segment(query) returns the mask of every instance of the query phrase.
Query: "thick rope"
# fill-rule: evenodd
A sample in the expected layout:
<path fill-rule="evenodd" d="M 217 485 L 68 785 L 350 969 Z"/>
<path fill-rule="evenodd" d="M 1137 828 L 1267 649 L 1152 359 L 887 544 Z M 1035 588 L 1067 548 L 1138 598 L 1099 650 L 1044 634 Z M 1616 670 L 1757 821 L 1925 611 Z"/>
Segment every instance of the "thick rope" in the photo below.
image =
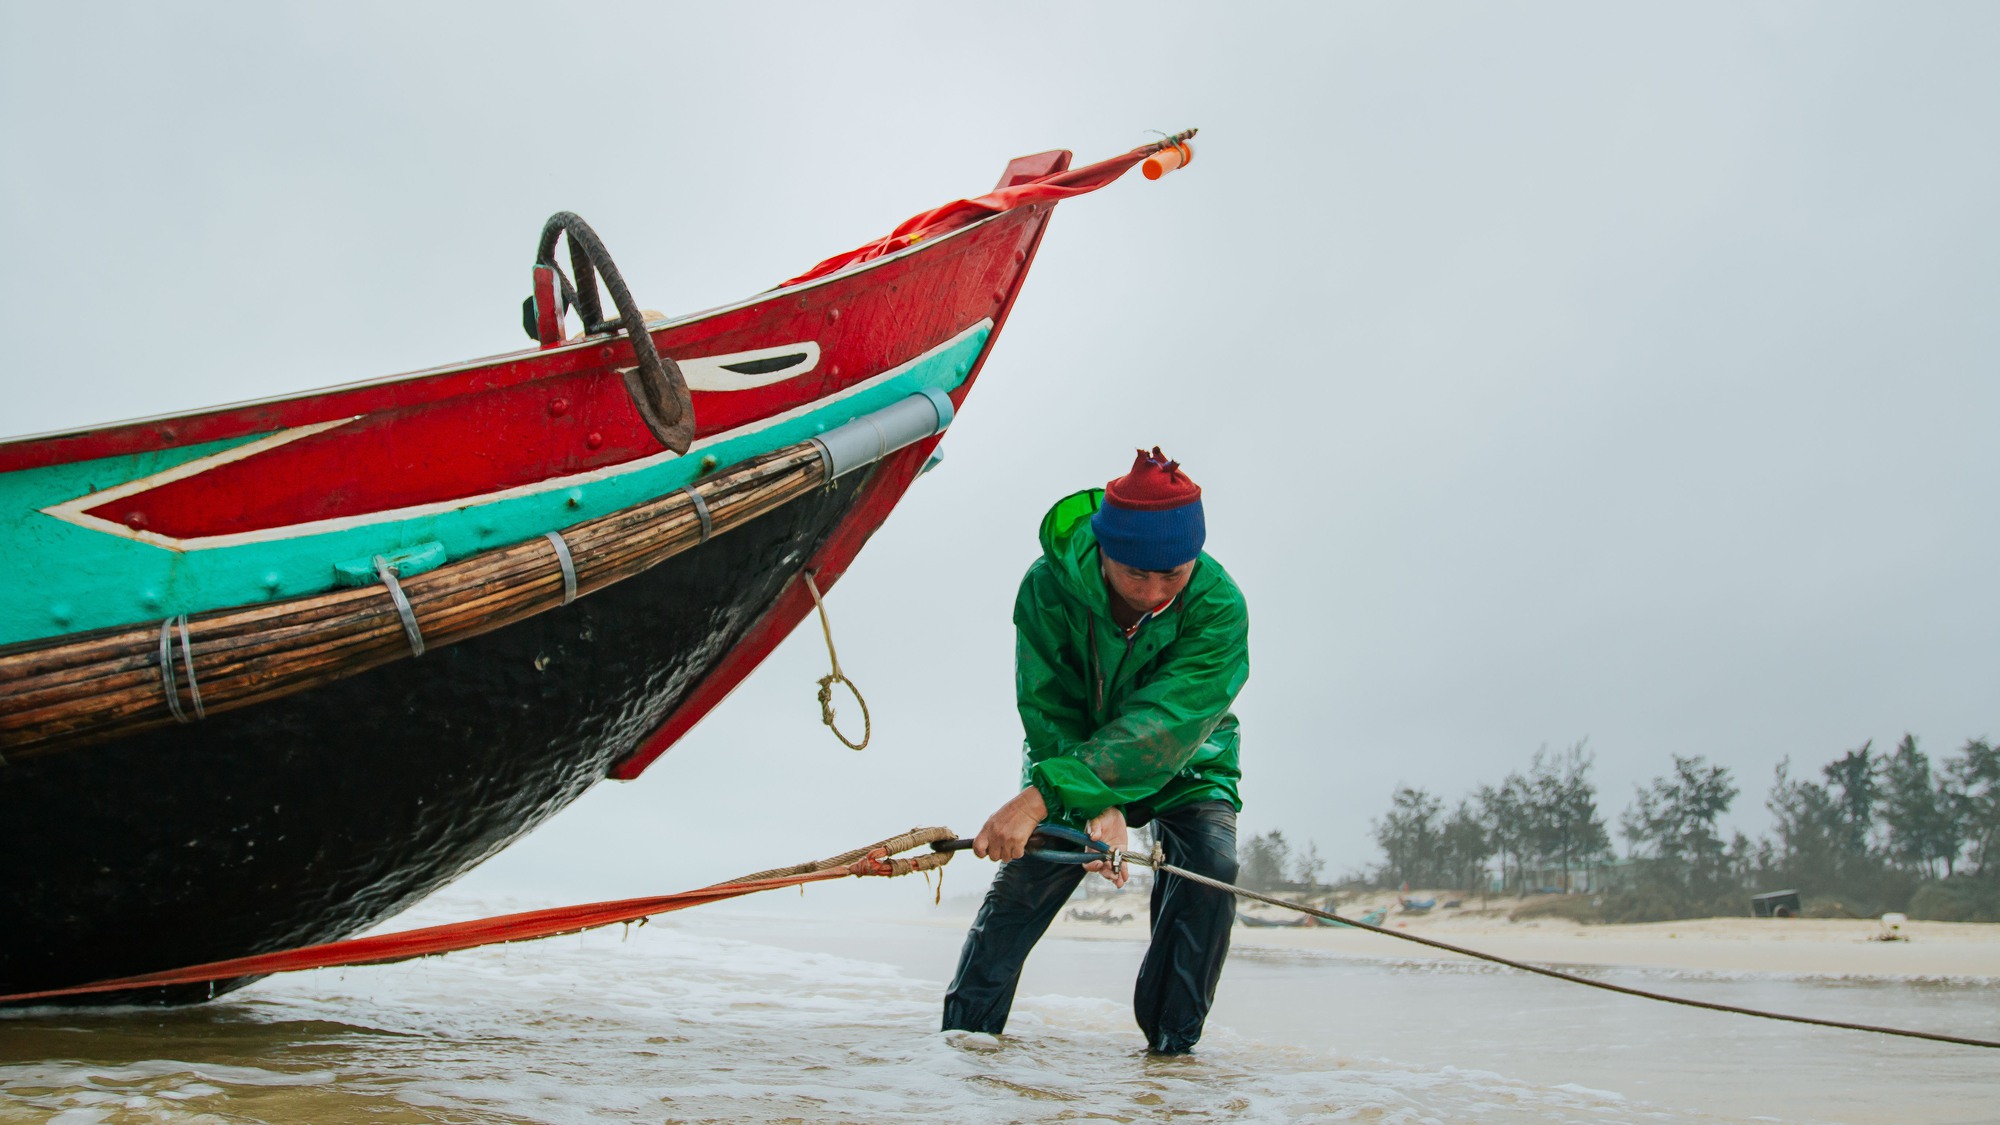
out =
<path fill-rule="evenodd" d="M 895 854 L 938 841 L 952 838 L 953 834 L 947 828 L 915 828 L 899 836 L 829 858 L 747 875 L 722 885 L 778 879 L 839 869 L 849 871 L 861 861 L 869 860 L 883 869 L 864 872 L 851 871 L 855 874 L 876 874 L 898 876 L 942 867 L 953 853 L 932 851 L 908 858 L 889 858 Z"/>
<path fill-rule="evenodd" d="M 817 697 L 822 713 L 822 721 L 842 743 L 852 750 L 861 751 L 867 746 L 872 736 L 872 724 L 867 703 L 855 684 L 845 676 L 840 667 L 831 632 L 830 622 L 812 571 L 805 571 L 803 578 L 816 606 L 829 654 L 831 669 L 830 674 L 819 679 Z M 852 741 L 836 725 L 832 697 L 832 685 L 837 682 L 845 685 L 861 708 L 864 721 L 864 729 L 859 743 Z"/>
<path fill-rule="evenodd" d="M 346 940 L 61 988 L 0 995 L 0 1004 L 238 979 L 299 970 L 395 962 L 485 946 L 571 934 L 615 924 L 641 922 L 653 916 L 765 890 L 853 876 L 895 876 L 942 867 L 952 853 L 933 852 L 909 858 L 890 858 L 892 853 L 953 837 L 949 828 L 924 828 L 822 860 L 753 874 L 680 894 L 553 908 Z"/>
<path fill-rule="evenodd" d="M 1159 848 L 1150 855 L 1126 851 L 1120 853 L 1125 862 L 1136 863 L 1247 899 L 1301 912 L 1321 919 L 1544 976 L 1609 991 L 1672 1004 L 1774 1020 L 1986 1048 L 2000 1048 L 1999 1041 L 1793 1015 L 1670 995 L 1591 979 L 1585 977 L 1343 917 L 1335 913 L 1239 887 L 1164 862 Z"/>

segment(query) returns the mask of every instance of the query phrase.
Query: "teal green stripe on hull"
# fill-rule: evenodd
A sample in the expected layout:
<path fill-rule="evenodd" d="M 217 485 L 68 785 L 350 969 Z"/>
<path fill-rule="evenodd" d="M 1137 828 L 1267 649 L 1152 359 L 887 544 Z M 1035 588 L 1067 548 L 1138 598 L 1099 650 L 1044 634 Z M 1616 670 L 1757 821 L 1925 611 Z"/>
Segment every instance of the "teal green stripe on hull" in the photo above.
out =
<path fill-rule="evenodd" d="M 625 474 L 443 512 L 266 542 L 181 551 L 91 529 L 46 515 L 40 510 L 270 436 L 265 434 L 195 447 L 15 472 L 0 477 L 0 523 L 6 550 L 0 553 L 0 645 L 310 594 L 334 589 L 336 563 L 436 540 L 453 560 L 523 541 L 657 497 L 694 482 L 706 456 L 724 467 L 800 441 L 928 387 L 952 391 L 962 384 L 985 347 L 991 330 L 984 325 L 861 392 L 816 410 Z"/>

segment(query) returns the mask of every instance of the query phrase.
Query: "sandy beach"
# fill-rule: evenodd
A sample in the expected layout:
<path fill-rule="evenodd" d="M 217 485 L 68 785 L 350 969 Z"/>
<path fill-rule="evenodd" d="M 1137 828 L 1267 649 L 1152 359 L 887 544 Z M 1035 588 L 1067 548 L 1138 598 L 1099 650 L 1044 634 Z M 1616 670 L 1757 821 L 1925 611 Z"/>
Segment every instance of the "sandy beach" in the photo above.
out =
<path fill-rule="evenodd" d="M 1463 908 L 1407 916 L 1391 911 L 1383 926 L 1511 958 L 1545 965 L 1612 966 L 1720 973 L 1762 973 L 1902 979 L 2000 978 L 2000 924 L 1909 921 L 1897 931 L 1908 940 L 1880 941 L 1887 928 L 1879 920 L 1711 918 L 1645 924 L 1586 925 L 1555 917 L 1508 922 L 1513 901 L 1494 899 L 1483 909 L 1474 902 Z M 1462 956 L 1360 930 L 1339 927 L 1255 928 L 1238 924 L 1232 938 L 1237 947 L 1297 950 L 1335 957 L 1379 961 L 1467 960 Z M 1144 898 L 1123 895 L 1090 899 L 1085 908 L 1132 914 L 1134 921 L 1112 924 L 1058 919 L 1050 933 L 1085 940 L 1146 940 Z M 1298 915 L 1262 906 L 1248 913 L 1273 920 L 1287 920 Z M 1340 911 L 1351 918 L 1394 899 L 1386 895 L 1381 903 L 1366 901 Z M 940 925 L 963 925 L 976 903 L 962 899 L 963 916 L 936 919 Z"/>

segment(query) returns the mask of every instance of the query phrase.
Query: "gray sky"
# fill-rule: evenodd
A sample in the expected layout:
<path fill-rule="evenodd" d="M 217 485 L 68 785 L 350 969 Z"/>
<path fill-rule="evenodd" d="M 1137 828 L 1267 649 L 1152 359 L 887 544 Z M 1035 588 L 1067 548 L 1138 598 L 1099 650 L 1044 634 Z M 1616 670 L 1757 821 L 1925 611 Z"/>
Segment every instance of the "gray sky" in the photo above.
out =
<path fill-rule="evenodd" d="M 1025 292 L 944 452 L 829 599 L 844 664 L 872 703 L 877 741 L 857 756 L 819 728 L 813 686 L 827 659 L 814 630 L 803 630 L 639 783 L 606 783 L 472 880 L 543 898 L 662 891 L 939 822 L 969 833 L 1016 784 L 1019 730 L 1011 701 L 1011 597 L 1048 503 L 1124 470 L 1134 445 L 1162 443 L 1205 487 L 1213 553 L 1240 579 L 1253 609 L 1253 676 L 1244 696 L 1245 829 L 1315 839 L 1335 871 L 1375 862 L 1368 826 L 1400 782 L 1454 797 L 1587 736 L 1610 817 L 1676 754 L 1705 754 L 1737 771 L 1739 824 L 1755 833 L 1777 760 L 1811 771 L 1849 747 L 1914 732 L 1934 754 L 2000 731 L 1995 447 L 2000 349 L 2000 10 L 1988 5 L 1272 5 L 1224 14 L 1218 5 L 803 5 L 36 5 L 0 3 L 0 222 L 12 264 L 0 286 L 7 434 L 104 421 L 359 379 L 517 348 L 534 239 L 548 212 L 576 209 L 604 235 L 642 305 L 681 313 L 744 297 L 945 200 L 987 189 L 1009 157 L 1061 146 L 1096 160 L 1167 130 L 1202 127 L 1195 165 L 1154 185 L 1135 178 L 1059 208 Z"/>

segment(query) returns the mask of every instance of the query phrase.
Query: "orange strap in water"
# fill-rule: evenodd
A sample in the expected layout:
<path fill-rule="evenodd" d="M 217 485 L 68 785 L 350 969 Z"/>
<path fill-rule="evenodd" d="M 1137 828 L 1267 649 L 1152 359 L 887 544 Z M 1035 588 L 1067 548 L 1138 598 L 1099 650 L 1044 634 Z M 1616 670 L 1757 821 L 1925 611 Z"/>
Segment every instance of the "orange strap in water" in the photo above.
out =
<path fill-rule="evenodd" d="M 682 893 L 545 909 L 334 942 L 65 987 L 0 996 L 0 1004 L 173 985 L 192 984 L 311 969 L 387 963 L 508 942 L 528 941 L 622 923 L 772 889 L 853 876 L 892 876 L 939 867 L 950 860 L 951 852 L 933 852 L 906 859 L 890 859 L 891 854 L 955 835 L 947 828 L 917 829 L 890 840 L 829 859 L 756 874 Z"/>

